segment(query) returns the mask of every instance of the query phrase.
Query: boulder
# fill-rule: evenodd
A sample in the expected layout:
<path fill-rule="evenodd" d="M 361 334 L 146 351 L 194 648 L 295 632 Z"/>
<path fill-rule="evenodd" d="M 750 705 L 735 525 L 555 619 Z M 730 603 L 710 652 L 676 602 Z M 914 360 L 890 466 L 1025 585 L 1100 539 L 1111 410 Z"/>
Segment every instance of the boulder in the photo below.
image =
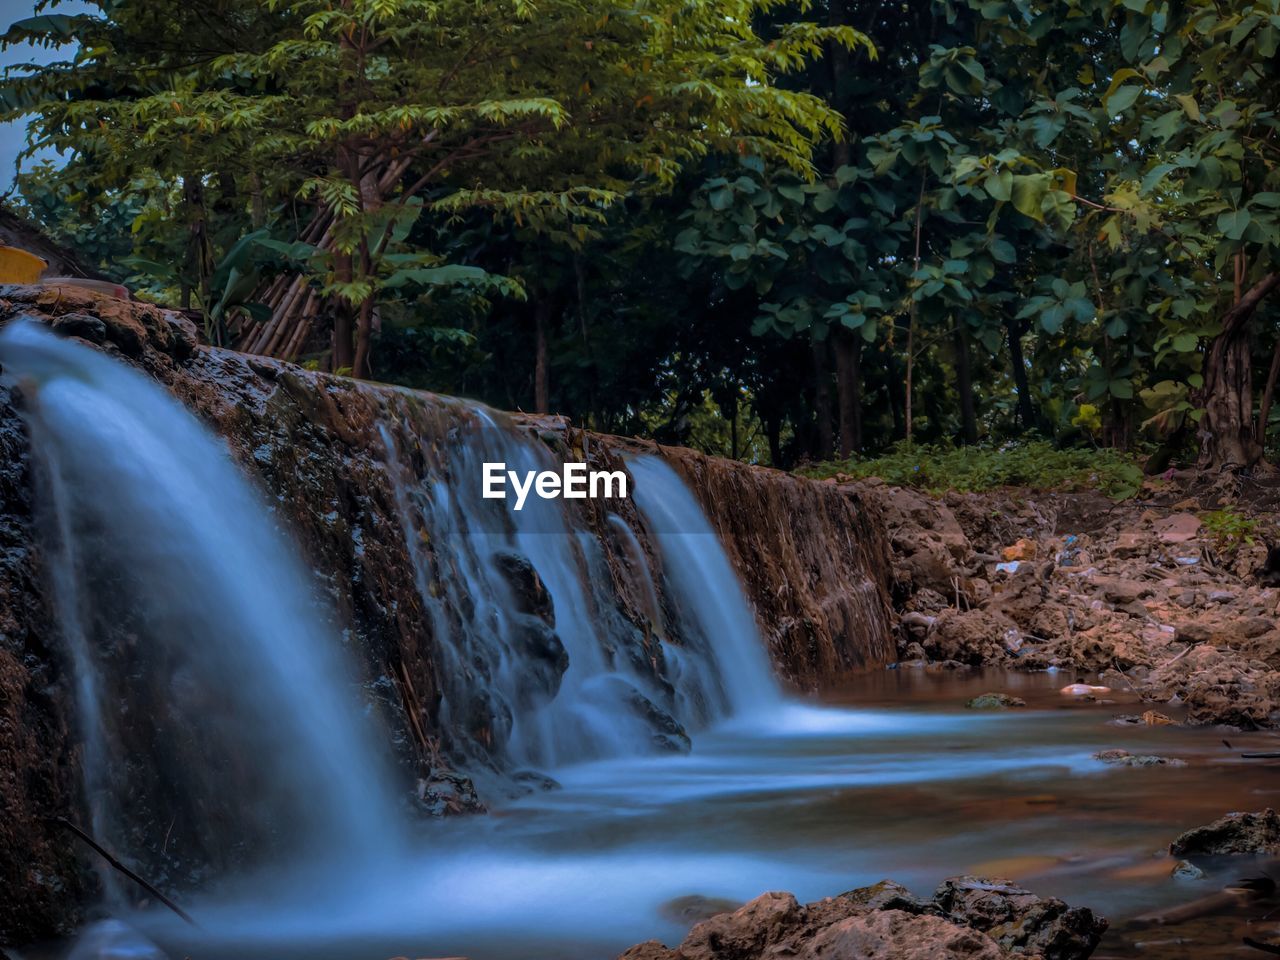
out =
<path fill-rule="evenodd" d="M 1230 813 L 1207 825 L 1195 828 L 1182 834 L 1171 843 L 1169 849 L 1172 856 L 1181 857 L 1232 854 L 1257 854 L 1280 855 L 1280 816 L 1271 807 L 1259 812 L 1238 812 Z"/>
<path fill-rule="evenodd" d="M 1041 956 L 1046 960 L 1081 960 L 1091 955 L 1109 924 L 1086 908 L 1071 908 L 1058 898 L 1041 898 L 1012 882 L 966 876 L 945 880 L 935 893 L 934 902 L 951 920 L 984 932 L 1005 949 Z"/>
<path fill-rule="evenodd" d="M 953 609 L 940 612 L 922 644 L 931 659 L 943 661 L 951 660 L 970 665 L 999 663 L 1006 659 L 1012 646 L 1015 650 L 1021 637 L 1016 624 L 1002 614 L 987 610 L 975 610 L 961 611 Z"/>
<path fill-rule="evenodd" d="M 1090 955 L 1108 924 L 1087 910 L 1070 908 L 1060 900 L 1041 898 L 1005 880 L 989 880 L 966 876 L 945 880 L 931 901 L 918 897 L 891 880 L 802 906 L 788 893 L 767 893 L 733 912 L 717 915 L 695 926 L 683 942 L 674 949 L 652 940 L 622 953 L 620 960 L 772 960 L 783 957 L 795 960 L 1005 960 L 1012 957 L 1039 957 L 1045 960 L 1083 960 Z"/>

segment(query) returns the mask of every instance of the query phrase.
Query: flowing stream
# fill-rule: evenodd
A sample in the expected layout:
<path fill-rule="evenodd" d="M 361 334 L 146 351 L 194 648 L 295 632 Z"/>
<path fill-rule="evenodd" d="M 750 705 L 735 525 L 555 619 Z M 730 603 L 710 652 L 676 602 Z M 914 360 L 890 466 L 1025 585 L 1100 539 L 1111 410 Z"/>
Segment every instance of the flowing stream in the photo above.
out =
<path fill-rule="evenodd" d="M 774 888 L 811 900 L 890 876 L 926 893 L 947 875 L 977 871 L 1025 880 L 1036 890 L 1119 917 L 1203 895 L 1218 878 L 1176 882 L 1158 853 L 1177 832 L 1237 808 L 1266 806 L 1280 789 L 1265 770 L 1233 760 L 1212 731 L 1119 727 L 1106 722 L 1126 704 L 1075 704 L 1055 692 L 1070 677 L 884 671 L 862 677 L 816 703 L 786 694 L 773 677 L 753 616 L 719 540 L 675 471 L 653 456 L 629 460 L 636 514 L 607 516 L 612 545 L 592 534 L 581 510 L 533 499 L 523 512 L 484 498 L 456 479 L 498 459 L 515 469 L 547 469 L 557 462 L 543 444 L 516 435 L 485 409 L 460 408 L 443 454 L 411 422 L 380 425 L 416 586 L 429 610 L 446 686 L 441 721 L 476 733 L 453 746 L 490 786 L 491 815 L 418 823 L 399 806 L 354 664 L 286 534 L 217 441 L 157 385 L 102 355 L 20 322 L 0 332 L 0 364 L 21 386 L 41 484 L 42 521 L 55 600 L 76 676 L 93 829 L 118 849 L 163 864 L 207 860 L 210 877 L 158 876 L 205 891 L 184 899 L 198 929 L 157 908 L 131 909 L 118 889 L 112 906 L 127 925 L 94 926 L 73 951 L 73 957 L 303 958 L 470 957 L 474 960 L 599 960 L 650 937 L 676 943 L 706 904 L 737 903 Z M 181 816 L 182 849 L 158 849 L 134 824 L 156 821 L 155 797 Z M 1092 755 L 1111 746 L 1178 757 L 1186 767 L 1108 768 Z M 621 551 L 644 626 L 623 615 L 604 560 L 604 550 Z M 989 689 L 1011 690 L 1030 700 L 1029 709 L 987 715 L 963 709 L 965 698 Z M 1235 748 L 1276 749 L 1273 734 L 1233 735 Z M 528 770 L 551 788 L 502 791 Z M 1140 955 L 1126 933 L 1111 939 L 1112 956 Z"/>

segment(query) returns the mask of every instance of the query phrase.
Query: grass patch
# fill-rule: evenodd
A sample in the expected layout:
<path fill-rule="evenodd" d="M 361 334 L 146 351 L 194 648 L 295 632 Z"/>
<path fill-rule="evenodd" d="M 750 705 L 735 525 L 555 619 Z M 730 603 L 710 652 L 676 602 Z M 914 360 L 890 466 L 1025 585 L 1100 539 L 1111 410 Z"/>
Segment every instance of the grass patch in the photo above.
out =
<path fill-rule="evenodd" d="M 993 446 L 962 447 L 916 446 L 909 450 L 901 444 L 885 455 L 870 459 L 856 458 L 845 461 L 830 461 L 799 468 L 797 474 L 822 479 L 839 475 L 855 478 L 878 477 L 893 485 L 916 487 L 936 494 L 944 491 L 981 492 L 1008 486 L 1045 490 L 1097 490 L 1116 500 L 1128 499 L 1139 492 L 1144 476 L 1137 456 L 1112 449 L 1059 449 L 1044 440 Z"/>

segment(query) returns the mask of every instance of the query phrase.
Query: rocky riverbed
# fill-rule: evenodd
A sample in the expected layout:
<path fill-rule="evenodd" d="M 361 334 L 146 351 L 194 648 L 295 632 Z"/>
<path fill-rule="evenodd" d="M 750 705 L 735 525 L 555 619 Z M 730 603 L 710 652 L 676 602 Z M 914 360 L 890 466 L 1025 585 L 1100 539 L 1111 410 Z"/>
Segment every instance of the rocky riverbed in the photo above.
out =
<path fill-rule="evenodd" d="M 1032 670 L 1055 668 L 1088 680 L 1078 695 L 1105 698 L 1109 690 L 1136 693 L 1151 707 L 1131 716 L 1132 722 L 1165 723 L 1176 713 L 1188 724 L 1257 729 L 1280 725 L 1280 595 L 1267 568 L 1267 541 L 1274 523 L 1261 486 L 1248 491 L 1207 488 L 1194 477 L 1171 475 L 1148 483 L 1137 500 L 1116 504 L 1095 493 L 1044 494 L 1013 490 L 934 497 L 872 480 L 850 485 L 880 504 L 893 547 L 895 594 L 901 615 L 898 646 L 901 669 L 947 669 L 983 665 Z"/>

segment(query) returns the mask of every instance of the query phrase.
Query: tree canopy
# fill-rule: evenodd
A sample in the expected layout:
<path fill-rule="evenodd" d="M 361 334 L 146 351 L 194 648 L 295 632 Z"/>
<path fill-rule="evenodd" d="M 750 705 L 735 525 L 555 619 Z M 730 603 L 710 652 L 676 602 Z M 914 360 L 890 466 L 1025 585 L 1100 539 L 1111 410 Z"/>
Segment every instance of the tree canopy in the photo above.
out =
<path fill-rule="evenodd" d="M 897 444 L 998 442 L 1034 433 L 1062 445 L 1142 446 L 1210 468 L 1253 469 L 1267 454 L 1280 361 L 1274 290 L 1280 285 L 1276 109 L 1280 0 L 918 0 L 509 2 L 433 0 L 220 0 L 202 5 L 101 0 L 96 15 L 62 16 L 53 8 L 9 28 L 8 41 L 71 42 L 66 62 L 10 70 L 2 93 L 8 117 L 28 117 L 32 147 L 55 146 L 65 158 L 21 177 L 21 202 L 46 226 L 152 297 L 182 300 L 203 312 L 211 340 L 340 370 L 479 398 L 504 406 L 565 412 L 603 430 L 636 432 L 785 466 L 798 461 L 874 454 Z"/>

